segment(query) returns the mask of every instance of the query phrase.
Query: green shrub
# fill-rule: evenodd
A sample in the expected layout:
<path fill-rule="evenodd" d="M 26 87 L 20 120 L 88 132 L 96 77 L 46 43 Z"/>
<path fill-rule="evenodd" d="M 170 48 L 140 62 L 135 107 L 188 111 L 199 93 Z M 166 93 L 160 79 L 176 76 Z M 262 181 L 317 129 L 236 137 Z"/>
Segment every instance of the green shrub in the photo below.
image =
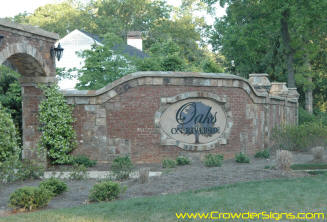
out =
<path fill-rule="evenodd" d="M 59 179 L 55 178 L 52 177 L 52 178 L 47 179 L 41 182 L 39 186 L 41 188 L 46 189 L 50 191 L 56 196 L 61 194 L 67 190 L 67 186 L 66 183 Z"/>
<path fill-rule="evenodd" d="M 18 158 L 13 156 L 8 159 L 8 160 L 4 161 L 0 167 L 0 182 L 5 183 L 9 183 L 20 180 L 33 179 L 38 179 L 42 177 L 44 173 L 44 167 L 31 160 L 26 160 L 20 161 L 16 159 Z"/>
<path fill-rule="evenodd" d="M 111 168 L 116 178 L 117 179 L 119 180 L 128 179 L 130 174 L 132 171 L 134 167 L 129 156 L 124 156 L 126 157 L 119 157 L 115 158 L 112 164 Z"/>
<path fill-rule="evenodd" d="M 94 160 L 90 160 L 87 156 L 83 155 L 77 155 L 79 156 L 75 156 L 73 159 L 73 163 L 81 165 L 84 165 L 86 167 L 92 167 L 96 165 L 96 161 Z"/>
<path fill-rule="evenodd" d="M 178 156 L 176 159 L 177 166 L 178 165 L 186 165 L 190 164 L 190 162 L 189 158 L 182 156 Z"/>
<path fill-rule="evenodd" d="M 327 126 L 319 122 L 309 122 L 298 126 L 294 125 L 285 125 L 278 128 L 273 129 L 272 134 L 272 138 L 273 146 L 271 147 L 273 150 L 277 150 L 281 149 L 283 150 L 298 151 L 307 151 L 311 148 L 317 146 L 321 146 L 325 147 L 327 144 Z"/>
<path fill-rule="evenodd" d="M 72 107 L 67 104 L 64 97 L 60 92 L 58 86 L 55 84 L 49 87 L 45 86 L 40 86 L 43 91 L 45 98 L 46 99 L 42 100 L 39 106 L 39 115 L 38 119 L 40 124 L 41 137 L 40 138 L 40 145 L 41 149 L 47 152 L 47 156 L 52 164 L 67 164 L 72 162 L 72 156 L 70 156 L 71 151 L 76 147 L 76 134 L 74 130 L 72 125 L 74 121 L 72 114 Z"/>
<path fill-rule="evenodd" d="M 21 163 L 17 169 L 19 170 L 17 172 L 19 176 L 19 179 L 23 180 L 30 179 L 40 179 L 44 174 L 45 168 L 41 165 L 32 160 L 22 160 Z"/>
<path fill-rule="evenodd" d="M 270 157 L 270 153 L 268 149 L 263 149 L 265 150 L 260 151 L 255 154 L 255 158 L 263 158 L 268 159 Z"/>
<path fill-rule="evenodd" d="M 9 205 L 11 207 L 17 209 L 31 210 L 40 208 L 46 206 L 51 199 L 53 194 L 49 190 L 36 187 L 22 187 L 13 192 L 10 196 Z"/>
<path fill-rule="evenodd" d="M 174 160 L 168 159 L 164 159 L 162 162 L 162 167 L 165 168 L 172 168 L 176 167 L 176 161 Z"/>
<path fill-rule="evenodd" d="M 205 157 L 204 161 L 204 165 L 207 167 L 219 167 L 221 166 L 224 159 L 223 155 L 217 154 L 207 154 Z"/>
<path fill-rule="evenodd" d="M 83 180 L 87 178 L 87 168 L 83 165 L 74 164 L 72 170 L 72 171 L 69 176 L 69 179 L 74 180 Z"/>
<path fill-rule="evenodd" d="M 89 199 L 90 201 L 95 202 L 106 201 L 110 201 L 118 198 L 119 195 L 121 191 L 121 188 L 119 184 L 115 182 L 109 181 L 105 181 L 94 185 L 92 189 L 90 190 Z"/>
<path fill-rule="evenodd" d="M 18 159 L 19 151 L 19 147 L 17 141 L 17 134 L 15 126 L 10 114 L 6 112 L 2 105 L 0 103 L 0 165 L 11 157 L 14 156 Z"/>
<path fill-rule="evenodd" d="M 250 161 L 249 157 L 245 154 L 241 152 L 240 153 L 235 155 L 235 158 L 236 162 L 241 163 L 250 163 Z"/>

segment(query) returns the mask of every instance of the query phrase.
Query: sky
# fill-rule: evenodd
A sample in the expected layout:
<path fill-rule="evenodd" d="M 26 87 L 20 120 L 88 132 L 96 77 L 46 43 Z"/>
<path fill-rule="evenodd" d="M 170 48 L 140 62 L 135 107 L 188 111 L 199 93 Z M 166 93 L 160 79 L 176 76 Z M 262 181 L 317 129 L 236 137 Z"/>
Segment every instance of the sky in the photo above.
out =
<path fill-rule="evenodd" d="M 0 14 L 0 18 L 7 17 L 12 17 L 16 15 L 25 11 L 29 13 L 31 13 L 37 8 L 46 4 L 53 3 L 58 3 L 64 1 L 62 0 L 1 0 Z M 217 7 L 216 13 L 216 17 L 220 17 L 224 15 L 225 13 L 225 9 L 220 7 Z M 180 0 L 168 0 L 167 2 L 172 5 L 177 6 L 180 4 Z M 209 16 L 205 16 L 206 20 L 208 24 L 212 25 L 214 20 L 213 18 Z M 205 15 L 205 13 L 202 14 Z M 86 1 L 88 0 L 83 0 Z"/>

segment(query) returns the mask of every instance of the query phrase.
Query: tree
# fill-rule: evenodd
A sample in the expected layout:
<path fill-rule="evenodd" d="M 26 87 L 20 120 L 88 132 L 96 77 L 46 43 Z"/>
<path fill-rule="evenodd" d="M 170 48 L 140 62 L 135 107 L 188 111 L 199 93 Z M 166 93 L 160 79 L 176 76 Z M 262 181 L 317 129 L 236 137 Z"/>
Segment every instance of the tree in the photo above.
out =
<path fill-rule="evenodd" d="M 287 78 L 289 88 L 295 87 L 295 80 L 301 78 L 295 76 L 305 73 L 308 77 L 305 81 L 310 81 L 314 71 L 312 65 L 322 51 L 326 52 L 326 48 L 323 44 L 326 34 L 327 27 L 325 22 L 327 18 L 325 11 L 327 8 L 327 2 L 318 0 L 310 1 L 297 1 L 293 0 L 281 1 L 272 1 L 266 0 L 262 1 L 252 0 L 247 1 L 235 0 L 219 0 L 220 4 L 228 4 L 227 15 L 221 19 L 217 19 L 211 36 L 211 42 L 216 50 L 220 50 L 224 55 L 229 63 L 229 69 L 243 76 L 252 72 L 264 72 L 271 73 L 272 80 L 284 80 Z M 218 2 L 214 0 L 204 0 L 210 4 Z M 313 88 L 307 88 L 304 93 L 310 92 Z M 287 72 L 287 76 L 283 75 Z"/>
<path fill-rule="evenodd" d="M 67 34 L 75 29 L 80 29 L 84 30 L 89 31 L 95 30 L 95 24 L 94 24 L 88 7 L 84 7 L 77 2 L 69 0 L 56 4 L 47 4 L 36 9 L 33 14 L 27 16 L 22 22 L 33 25 L 38 26 L 48 31 L 58 33 L 61 37 Z"/>
<path fill-rule="evenodd" d="M 86 50 L 81 53 L 80 52 L 80 56 L 85 59 L 84 63 L 85 63 L 81 70 L 79 70 L 79 82 L 76 87 L 78 89 L 98 89 L 103 87 L 128 73 L 135 71 L 135 68 L 126 57 L 122 55 L 123 53 L 118 48 L 114 50 L 112 49 L 116 46 L 120 47 L 122 40 L 118 37 L 113 34 L 109 34 L 105 36 L 104 45 L 93 45 L 91 50 Z"/>

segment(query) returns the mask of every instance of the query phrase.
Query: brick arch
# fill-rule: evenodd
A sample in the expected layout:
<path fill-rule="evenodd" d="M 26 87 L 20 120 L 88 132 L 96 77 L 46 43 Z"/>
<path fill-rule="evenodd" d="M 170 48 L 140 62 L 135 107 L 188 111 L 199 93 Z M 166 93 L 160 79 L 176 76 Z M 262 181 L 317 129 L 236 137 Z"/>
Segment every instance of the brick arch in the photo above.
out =
<path fill-rule="evenodd" d="M 28 77 L 43 76 L 50 76 L 51 72 L 50 69 L 41 55 L 36 48 L 32 46 L 25 43 L 15 43 L 9 45 L 0 52 L 0 64 L 4 63 L 7 60 L 17 68 L 20 73 L 24 76 Z"/>

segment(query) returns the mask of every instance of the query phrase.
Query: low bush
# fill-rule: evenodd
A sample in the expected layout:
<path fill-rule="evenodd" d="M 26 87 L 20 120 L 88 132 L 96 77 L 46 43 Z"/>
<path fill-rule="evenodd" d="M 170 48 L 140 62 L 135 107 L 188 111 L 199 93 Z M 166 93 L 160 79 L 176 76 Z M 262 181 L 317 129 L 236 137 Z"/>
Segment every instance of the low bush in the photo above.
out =
<path fill-rule="evenodd" d="M 270 157 L 270 153 L 268 149 L 263 149 L 265 150 L 260 151 L 255 154 L 255 158 L 263 158 L 268 159 Z"/>
<path fill-rule="evenodd" d="M 111 168 L 117 180 L 119 180 L 128 179 L 130 174 L 132 171 L 134 167 L 129 156 L 124 156 L 126 157 L 119 157 L 115 158 L 112 164 Z"/>
<path fill-rule="evenodd" d="M 325 147 L 327 144 L 327 126 L 319 122 L 309 122 L 298 126 L 294 125 L 287 126 L 287 125 L 277 128 L 273 129 L 271 138 L 273 143 L 272 149 L 276 150 L 283 149 L 281 150 L 300 151 L 307 151 L 311 148 L 317 146 L 321 146 Z"/>
<path fill-rule="evenodd" d="M 23 180 L 30 179 L 39 179 L 44 175 L 45 167 L 32 160 L 23 160 L 19 165 L 17 173 L 18 173 L 19 177 L 19 179 Z"/>
<path fill-rule="evenodd" d="M 73 163 L 75 164 L 84 165 L 86 167 L 92 167 L 96 165 L 96 161 L 94 160 L 90 160 L 87 156 L 83 155 L 79 155 L 74 157 L 73 158 Z"/>
<path fill-rule="evenodd" d="M 24 187 L 20 188 L 15 191 L 10 195 L 9 206 L 16 209 L 21 209 L 30 211 L 31 210 L 40 208 L 46 206 L 51 199 L 53 194 L 52 192 L 46 189 L 35 187 Z"/>
<path fill-rule="evenodd" d="M 277 166 L 276 164 L 277 169 L 281 170 L 285 170 L 286 171 L 291 169 L 292 159 L 292 153 L 290 151 L 286 150 L 277 150 L 276 153 L 276 160 Z"/>
<path fill-rule="evenodd" d="M 106 201 L 110 201 L 118 198 L 119 195 L 122 190 L 119 184 L 119 183 L 114 182 L 110 181 L 105 181 L 94 185 L 92 189 L 90 190 L 89 199 L 90 201 L 95 202 Z"/>
<path fill-rule="evenodd" d="M 217 154 L 213 155 L 215 154 L 207 154 L 205 157 L 204 161 L 204 165 L 207 167 L 219 167 L 221 166 L 224 159 L 223 155 Z"/>
<path fill-rule="evenodd" d="M 165 168 L 175 168 L 176 166 L 176 161 L 171 159 L 164 159 L 162 162 L 162 167 Z"/>
<path fill-rule="evenodd" d="M 9 183 L 21 180 L 32 179 L 38 179 L 42 177 L 44 173 L 44 167 L 40 165 L 33 161 L 27 160 L 20 161 L 16 159 L 18 158 L 13 156 L 7 160 L 3 162 L 0 166 L 0 182 L 5 183 Z"/>
<path fill-rule="evenodd" d="M 178 156 L 176 159 L 176 164 L 179 165 L 187 165 L 191 163 L 189 162 L 191 162 L 189 158 L 182 156 Z"/>
<path fill-rule="evenodd" d="M 70 173 L 69 178 L 69 179 L 74 180 L 82 180 L 87 178 L 87 168 L 83 165 L 74 164 L 73 167 L 73 171 Z"/>
<path fill-rule="evenodd" d="M 249 157 L 245 154 L 241 152 L 240 153 L 235 155 L 235 158 L 236 162 L 241 163 L 250 163 L 250 161 Z"/>
<path fill-rule="evenodd" d="M 46 189 L 50 191 L 56 196 L 61 194 L 67 190 L 67 186 L 66 183 L 59 179 L 55 178 L 52 177 L 52 178 L 47 179 L 41 182 L 39 186 L 41 188 Z"/>

